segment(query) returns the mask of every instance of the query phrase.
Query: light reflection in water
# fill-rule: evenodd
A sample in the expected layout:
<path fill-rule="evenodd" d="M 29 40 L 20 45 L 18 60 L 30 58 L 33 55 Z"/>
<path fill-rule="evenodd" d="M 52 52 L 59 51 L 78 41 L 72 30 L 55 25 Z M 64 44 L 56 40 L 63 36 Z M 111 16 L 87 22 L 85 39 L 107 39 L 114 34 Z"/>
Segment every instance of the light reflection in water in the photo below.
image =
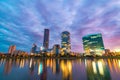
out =
<path fill-rule="evenodd" d="M 43 67 L 42 63 L 41 62 L 38 66 L 38 75 L 40 75 L 42 73 Z"/>
<path fill-rule="evenodd" d="M 24 68 L 24 66 L 25 60 L 23 58 L 20 62 L 20 68 Z"/>
<path fill-rule="evenodd" d="M 87 76 L 88 80 L 111 80 L 111 79 L 110 75 L 109 70 L 105 64 L 105 62 L 101 59 L 97 60 L 93 60 L 90 59 L 86 60 L 86 70 L 87 74 L 88 78 Z"/>
<path fill-rule="evenodd" d="M 96 64 L 94 60 L 92 63 L 94 73 L 97 74 Z"/>
<path fill-rule="evenodd" d="M 32 65 L 32 59 L 30 59 L 30 64 L 29 66 L 31 69 Z"/>
<path fill-rule="evenodd" d="M 69 80 L 72 80 L 72 65 L 71 61 L 66 61 L 62 60 L 60 63 L 60 68 L 61 68 L 63 75 L 62 73 L 63 79 Z"/>
<path fill-rule="evenodd" d="M 119 67 L 120 69 L 120 60 L 118 60 Z"/>
<path fill-rule="evenodd" d="M 102 75 L 104 75 L 103 65 L 102 61 L 98 61 L 98 65 L 99 73 Z"/>
<path fill-rule="evenodd" d="M 75 70 L 80 71 L 84 71 L 80 69 L 85 69 L 83 70 L 87 72 L 86 73 L 84 72 L 86 79 L 81 79 L 81 77 L 77 80 L 119 80 L 120 78 L 119 73 L 120 75 L 120 59 L 86 59 L 70 60 L 64 59 L 66 60 L 58 59 L 0 59 L 0 69 L 3 69 L 4 73 L 6 73 L 3 75 L 16 75 L 15 70 L 17 69 L 19 71 L 21 70 L 21 73 L 18 74 L 22 76 L 22 74 L 27 75 L 25 74 L 29 75 L 27 77 L 33 78 L 30 80 L 76 80 L 75 77 L 75 76 L 78 77 L 82 75 L 84 73 L 82 72 L 75 72 Z M 2 76 L 1 78 L 0 76 L 0 80 L 7 80 L 6 77 L 11 78 L 11 80 L 13 80 L 15 79 L 8 76 Z M 76 67 L 72 64 L 80 65 L 81 66 L 74 68 Z M 21 79 L 19 80 L 25 80 L 20 78 L 23 78 L 21 77 L 17 76 Z M 84 66 L 84 67 L 82 66 L 83 64 Z M 20 67 L 21 69 L 19 69 Z M 1 70 L 0 71 L 3 71 Z M 57 79 L 58 78 L 60 79 Z"/>

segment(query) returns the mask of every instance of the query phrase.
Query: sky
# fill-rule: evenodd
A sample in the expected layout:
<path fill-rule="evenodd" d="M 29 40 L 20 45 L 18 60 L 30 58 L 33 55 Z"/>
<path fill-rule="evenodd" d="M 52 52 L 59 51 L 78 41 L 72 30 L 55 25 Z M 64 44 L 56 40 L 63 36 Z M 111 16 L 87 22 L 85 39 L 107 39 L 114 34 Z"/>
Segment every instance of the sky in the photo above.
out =
<path fill-rule="evenodd" d="M 105 48 L 113 50 L 120 49 L 120 0 L 0 0 L 0 52 L 7 52 L 10 45 L 15 45 L 17 46 L 17 50 L 23 50 L 29 52 L 31 48 L 33 43 L 36 43 L 38 47 L 42 46 L 43 40 L 44 29 L 46 28 L 50 29 L 50 47 L 51 49 L 54 44 L 60 44 L 61 42 L 61 33 L 64 31 L 69 31 L 71 35 L 71 41 L 72 51 L 79 52 L 83 52 L 82 37 L 89 34 L 100 33 L 102 33 Z"/>

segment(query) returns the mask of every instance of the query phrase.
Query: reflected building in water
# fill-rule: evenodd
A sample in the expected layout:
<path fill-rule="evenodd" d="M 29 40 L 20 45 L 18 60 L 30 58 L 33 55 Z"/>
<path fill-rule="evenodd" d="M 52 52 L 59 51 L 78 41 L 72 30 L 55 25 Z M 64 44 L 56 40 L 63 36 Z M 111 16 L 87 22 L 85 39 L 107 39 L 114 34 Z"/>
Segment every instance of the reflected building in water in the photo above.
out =
<path fill-rule="evenodd" d="M 72 80 L 72 62 L 68 60 L 64 61 L 66 60 L 61 60 L 60 63 L 60 68 L 62 72 L 62 80 Z"/>
<path fill-rule="evenodd" d="M 114 73 L 119 74 L 120 72 L 120 59 L 107 59 L 108 66 L 110 70 L 111 73 Z M 118 74 L 119 78 L 120 78 L 120 76 Z M 117 76 L 117 75 L 116 74 L 116 76 Z"/>
<path fill-rule="evenodd" d="M 43 67 L 39 69 L 42 69 L 40 73 L 40 80 L 47 80 L 47 69 L 46 60 L 43 60 L 41 65 L 38 67 Z"/>
<path fill-rule="evenodd" d="M 87 79 L 90 80 L 111 80 L 110 72 L 108 66 L 107 68 L 107 64 L 104 64 L 106 63 L 102 60 L 98 60 L 94 61 L 85 59 L 87 60 L 85 60 L 85 64 L 87 75 Z"/>
<path fill-rule="evenodd" d="M 7 59 L 9 60 L 6 60 L 4 67 L 4 72 L 5 74 L 9 74 L 11 72 L 12 66 L 12 59 Z"/>
<path fill-rule="evenodd" d="M 31 76 L 32 75 L 34 74 L 34 60 L 32 59 L 30 59 L 29 68 Z"/>
<path fill-rule="evenodd" d="M 20 68 L 24 68 L 25 62 L 24 58 L 23 60 L 22 58 L 20 61 Z"/>
<path fill-rule="evenodd" d="M 4 73 L 7 74 L 9 74 L 11 71 L 12 67 L 15 67 L 24 68 L 25 64 L 25 60 L 23 59 L 14 59 L 16 60 L 10 59 L 5 59 L 4 69 Z"/>
<path fill-rule="evenodd" d="M 16 70 L 20 71 L 22 75 L 25 74 L 27 69 L 30 74 L 29 73 L 29 78 L 31 78 L 31 80 L 50 80 L 48 79 L 55 80 L 87 80 L 119 80 L 120 78 L 119 74 L 120 72 L 120 59 L 97 59 L 92 60 L 92 59 L 75 60 L 51 59 L 28 59 L 30 60 L 24 59 L 0 59 L 0 63 L 4 63 L 1 65 L 4 65 L 4 71 L 5 75 L 15 75 L 17 74 L 13 72 Z M 81 67 L 78 65 L 82 65 Z M 11 67 L 13 66 L 14 68 Z M 15 70 L 13 69 L 16 68 Z M 82 75 L 83 77 L 80 76 Z M 27 68 L 26 66 L 27 64 Z M 76 64 L 76 68 L 75 66 Z M 12 80 L 14 80 L 13 78 Z M 23 69 L 20 69 L 21 68 Z M 83 69 L 85 70 L 82 70 Z M 85 71 L 87 72 L 84 72 Z"/>
<path fill-rule="evenodd" d="M 62 74 L 61 80 L 72 80 L 72 62 L 68 60 L 64 60 L 54 59 L 47 59 L 47 63 L 46 61 L 47 65 L 46 63 L 47 67 L 50 67 L 52 71 L 53 75 L 59 74 L 63 73 Z M 43 70 L 45 70 L 44 68 Z"/>
<path fill-rule="evenodd" d="M 60 62 L 59 64 L 59 59 L 57 59 L 55 60 L 56 66 L 55 64 L 56 68 L 56 74 L 60 73 L 60 64 L 59 66 Z"/>
<path fill-rule="evenodd" d="M 38 75 L 40 75 L 43 71 L 43 66 L 42 62 L 39 62 L 38 65 Z"/>
<path fill-rule="evenodd" d="M 47 80 L 47 73 L 46 60 L 40 60 L 42 59 L 38 60 L 34 59 L 30 59 L 29 66 L 30 73 L 32 76 L 33 80 L 37 80 L 35 79 L 40 80 Z M 36 72 L 36 68 L 37 68 L 37 76 L 35 78 Z M 37 66 L 37 67 L 36 67 L 36 66 Z"/>
<path fill-rule="evenodd" d="M 60 72 L 60 60 L 58 59 L 47 59 L 47 63 L 46 61 L 47 65 L 46 63 L 47 67 L 50 67 L 52 71 L 53 74 L 59 74 Z"/>
<path fill-rule="evenodd" d="M 52 62 L 52 68 L 51 66 L 53 74 L 59 74 L 60 72 L 60 68 L 59 59 L 53 59 Z"/>

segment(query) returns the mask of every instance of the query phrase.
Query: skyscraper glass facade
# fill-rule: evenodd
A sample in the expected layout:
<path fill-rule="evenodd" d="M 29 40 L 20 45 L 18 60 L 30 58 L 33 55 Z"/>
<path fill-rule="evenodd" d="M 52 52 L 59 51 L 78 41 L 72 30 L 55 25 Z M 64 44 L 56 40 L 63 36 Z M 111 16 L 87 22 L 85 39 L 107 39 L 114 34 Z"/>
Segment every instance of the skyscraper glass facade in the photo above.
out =
<path fill-rule="evenodd" d="M 62 31 L 61 39 L 62 37 L 61 46 L 62 48 L 65 53 L 70 53 L 71 49 L 70 38 L 70 33 L 68 31 L 64 31 L 63 33 Z"/>
<path fill-rule="evenodd" d="M 102 55 L 104 52 L 104 46 L 102 36 L 102 34 L 92 34 L 90 35 L 85 36 L 81 39 L 83 40 L 83 44 L 84 50 L 86 54 L 91 54 Z"/>

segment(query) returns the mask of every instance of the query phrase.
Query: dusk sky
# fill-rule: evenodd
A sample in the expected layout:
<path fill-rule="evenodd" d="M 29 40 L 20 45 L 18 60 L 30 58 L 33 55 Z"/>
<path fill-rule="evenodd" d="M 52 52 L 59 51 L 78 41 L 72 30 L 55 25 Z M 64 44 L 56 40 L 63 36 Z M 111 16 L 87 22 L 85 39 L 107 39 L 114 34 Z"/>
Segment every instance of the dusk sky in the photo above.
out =
<path fill-rule="evenodd" d="M 42 46 L 43 40 L 44 29 L 46 28 L 50 29 L 50 47 L 51 49 L 54 44 L 60 44 L 61 42 L 61 32 L 64 31 L 69 31 L 71 34 L 71 41 L 72 51 L 79 52 L 83 52 L 82 37 L 89 34 L 100 33 L 102 33 L 105 47 L 106 48 L 113 50 L 118 49 L 120 48 L 120 0 L 0 0 L 0 52 L 7 52 L 10 45 L 14 45 L 13 44 L 17 46 L 17 49 L 22 50 L 29 52 L 31 48 L 33 43 L 36 43 L 38 47 Z"/>

